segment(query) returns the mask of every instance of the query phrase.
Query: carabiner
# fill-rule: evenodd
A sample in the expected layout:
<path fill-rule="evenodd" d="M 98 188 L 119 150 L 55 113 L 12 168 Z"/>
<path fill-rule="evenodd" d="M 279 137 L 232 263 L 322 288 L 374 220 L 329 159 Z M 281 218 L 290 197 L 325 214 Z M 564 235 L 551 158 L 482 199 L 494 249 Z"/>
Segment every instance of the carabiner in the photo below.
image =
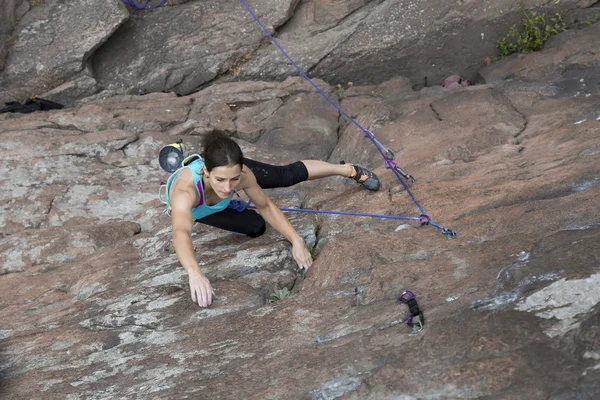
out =
<path fill-rule="evenodd" d="M 416 332 L 418 332 L 422 330 L 425 323 L 425 319 L 423 314 L 418 305 L 416 300 L 416 296 L 412 292 L 408 291 L 404 291 L 401 295 L 397 297 L 397 302 L 401 302 L 407 304 L 410 310 L 410 314 L 407 320 L 407 326 L 417 329 Z M 416 317 L 420 318 L 417 322 L 413 322 L 413 319 Z"/>
<path fill-rule="evenodd" d="M 412 292 L 408 291 L 404 291 L 401 295 L 397 297 L 397 301 L 400 302 L 407 303 L 407 300 L 405 299 L 404 298 L 405 295 L 409 295 L 412 298 L 416 298 L 416 297 Z"/>

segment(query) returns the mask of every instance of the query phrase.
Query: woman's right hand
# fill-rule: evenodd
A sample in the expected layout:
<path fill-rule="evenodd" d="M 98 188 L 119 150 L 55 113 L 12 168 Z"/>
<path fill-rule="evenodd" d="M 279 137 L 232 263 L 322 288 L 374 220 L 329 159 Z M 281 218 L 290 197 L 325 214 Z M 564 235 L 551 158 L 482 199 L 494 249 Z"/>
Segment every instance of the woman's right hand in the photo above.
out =
<path fill-rule="evenodd" d="M 214 291 L 211 286 L 210 282 L 202 272 L 198 271 L 199 272 L 194 272 L 189 275 L 189 282 L 191 293 L 191 297 L 194 302 L 197 302 L 200 307 L 205 307 L 209 306 L 212 302 L 212 296 L 214 295 Z"/>

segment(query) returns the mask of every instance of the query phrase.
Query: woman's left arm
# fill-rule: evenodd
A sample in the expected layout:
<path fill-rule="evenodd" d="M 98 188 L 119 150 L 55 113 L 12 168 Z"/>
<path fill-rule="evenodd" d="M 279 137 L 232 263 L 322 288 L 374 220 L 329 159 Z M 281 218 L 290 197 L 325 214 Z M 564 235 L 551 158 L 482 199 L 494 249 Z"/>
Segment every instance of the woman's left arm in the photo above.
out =
<path fill-rule="evenodd" d="M 291 242 L 292 246 L 292 254 L 295 260 L 298 264 L 300 268 L 308 269 L 312 264 L 313 260 L 308 250 L 306 249 L 304 241 L 296 231 L 290 222 L 276 205 L 266 194 L 263 190 L 257 183 L 252 173 L 250 172 L 251 176 L 244 176 L 244 185 L 243 189 L 248 196 L 252 201 L 266 221 L 274 228 Z"/>

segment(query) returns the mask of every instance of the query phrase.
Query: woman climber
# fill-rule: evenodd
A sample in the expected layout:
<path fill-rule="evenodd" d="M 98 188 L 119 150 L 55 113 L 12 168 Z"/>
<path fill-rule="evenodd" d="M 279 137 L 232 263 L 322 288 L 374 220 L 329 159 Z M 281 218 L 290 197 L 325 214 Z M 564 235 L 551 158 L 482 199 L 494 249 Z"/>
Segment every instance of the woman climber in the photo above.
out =
<path fill-rule="evenodd" d="M 167 197 L 171 210 L 173 243 L 178 259 L 188 273 L 192 300 L 202 307 L 210 306 L 214 292 L 210 283 L 199 267 L 191 239 L 192 226 L 194 221 L 252 237 L 258 237 L 266 231 L 265 220 L 292 243 L 292 254 L 299 267 L 306 269 L 312 265 L 312 258 L 302 239 L 285 216 L 262 189 L 288 187 L 304 181 L 333 176 L 341 176 L 351 178 L 373 192 L 379 189 L 380 183 L 376 175 L 367 169 L 351 164 L 333 164 L 316 160 L 303 160 L 284 166 L 274 166 L 245 158 L 238 144 L 226 135 L 214 132 L 203 137 L 203 158 L 197 159 L 172 174 L 167 184 Z M 234 190 L 243 190 L 261 214 L 247 208 L 241 212 L 228 208 L 234 194 Z"/>

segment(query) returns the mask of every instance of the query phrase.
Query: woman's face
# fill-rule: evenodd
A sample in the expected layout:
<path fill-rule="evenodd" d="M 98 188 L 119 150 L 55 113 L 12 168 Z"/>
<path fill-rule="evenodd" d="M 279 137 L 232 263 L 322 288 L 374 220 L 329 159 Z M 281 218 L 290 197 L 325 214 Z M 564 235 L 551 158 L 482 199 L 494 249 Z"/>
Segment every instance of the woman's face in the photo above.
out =
<path fill-rule="evenodd" d="M 240 165 L 235 165 L 231 166 L 214 167 L 209 173 L 205 168 L 204 173 L 206 178 L 209 182 L 211 187 L 218 196 L 223 199 L 228 198 L 233 192 L 235 188 L 239 185 L 241 177 L 242 169 Z"/>

